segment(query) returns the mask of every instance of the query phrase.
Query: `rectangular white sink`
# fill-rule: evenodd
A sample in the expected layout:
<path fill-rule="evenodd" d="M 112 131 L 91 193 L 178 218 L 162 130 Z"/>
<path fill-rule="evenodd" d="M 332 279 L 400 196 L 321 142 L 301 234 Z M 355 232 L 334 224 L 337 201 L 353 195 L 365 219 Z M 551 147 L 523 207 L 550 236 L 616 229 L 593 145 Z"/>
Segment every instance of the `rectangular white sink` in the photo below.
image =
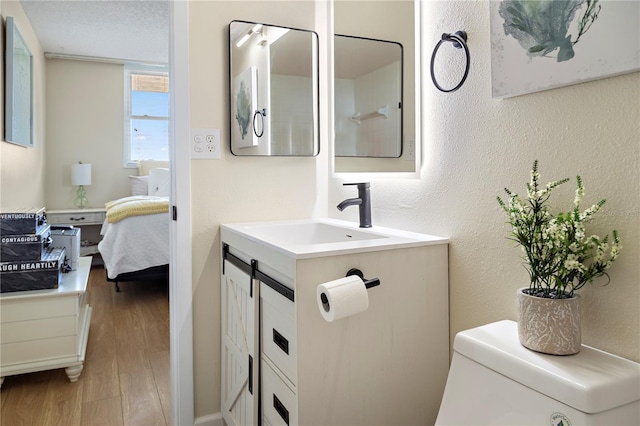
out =
<path fill-rule="evenodd" d="M 359 228 L 357 223 L 325 218 L 317 219 L 241 223 L 233 224 L 226 224 L 220 225 L 229 231 L 243 236 L 261 244 L 267 245 L 296 258 L 304 258 L 373 251 L 447 243 L 449 239 L 428 235 L 375 226 L 368 228 Z"/>
<path fill-rule="evenodd" d="M 247 226 L 247 230 L 257 236 L 271 240 L 276 240 L 297 245 L 309 245 L 335 243 L 367 240 L 381 238 L 388 238 L 388 236 L 371 232 L 360 232 L 353 229 L 317 221 L 305 221 L 303 222 L 288 222 L 266 223 Z"/>

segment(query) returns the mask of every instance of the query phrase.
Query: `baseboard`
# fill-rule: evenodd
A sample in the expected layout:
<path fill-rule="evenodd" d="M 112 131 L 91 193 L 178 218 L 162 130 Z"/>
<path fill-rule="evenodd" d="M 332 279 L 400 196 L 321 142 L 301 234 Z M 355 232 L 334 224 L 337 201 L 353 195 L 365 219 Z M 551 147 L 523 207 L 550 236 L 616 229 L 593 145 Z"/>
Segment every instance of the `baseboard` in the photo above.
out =
<path fill-rule="evenodd" d="M 223 417 L 221 413 L 210 414 L 205 416 L 199 417 L 195 419 L 195 425 L 200 426 L 224 426 Z"/>

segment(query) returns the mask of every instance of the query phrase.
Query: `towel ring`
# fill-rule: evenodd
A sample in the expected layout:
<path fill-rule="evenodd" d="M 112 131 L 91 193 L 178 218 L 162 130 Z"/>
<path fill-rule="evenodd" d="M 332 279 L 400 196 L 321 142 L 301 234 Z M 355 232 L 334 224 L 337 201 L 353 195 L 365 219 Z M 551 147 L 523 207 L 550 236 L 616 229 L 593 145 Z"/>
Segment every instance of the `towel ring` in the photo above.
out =
<path fill-rule="evenodd" d="M 266 117 L 266 108 L 262 108 L 264 109 L 257 109 L 254 114 L 252 122 L 252 126 L 254 134 L 259 138 L 263 136 L 264 132 L 264 117 Z M 258 134 L 256 123 L 256 119 L 259 115 L 260 119 L 260 133 Z"/>
<path fill-rule="evenodd" d="M 430 67 L 431 77 L 436 88 L 443 92 L 448 93 L 458 90 L 464 83 L 468 75 L 470 67 L 470 55 L 468 47 L 466 43 L 467 35 L 465 31 L 458 31 L 454 34 L 443 33 L 440 39 L 436 45 L 432 54 Z M 463 48 L 466 56 L 466 64 L 464 74 L 460 82 L 456 86 L 451 89 L 445 89 L 440 86 L 435 78 L 434 65 L 436 54 L 440 46 L 446 41 L 452 42 L 453 46 L 458 49 Z"/>

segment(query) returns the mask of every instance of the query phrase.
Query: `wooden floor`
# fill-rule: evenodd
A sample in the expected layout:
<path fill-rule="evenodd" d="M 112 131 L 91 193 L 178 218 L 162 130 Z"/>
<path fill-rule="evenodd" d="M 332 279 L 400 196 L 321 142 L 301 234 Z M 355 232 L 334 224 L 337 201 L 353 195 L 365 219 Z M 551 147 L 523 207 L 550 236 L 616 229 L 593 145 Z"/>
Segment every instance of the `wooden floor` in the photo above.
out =
<path fill-rule="evenodd" d="M 85 425 L 169 425 L 171 421 L 170 408 L 169 319 L 168 287 L 164 282 L 120 283 L 121 292 L 115 293 L 113 283 L 106 283 L 104 268 L 93 266 L 89 281 L 89 300 L 93 309 L 84 369 L 77 383 L 70 383 L 63 369 L 5 377 L 1 390 L 0 424 L 4 426 Z"/>

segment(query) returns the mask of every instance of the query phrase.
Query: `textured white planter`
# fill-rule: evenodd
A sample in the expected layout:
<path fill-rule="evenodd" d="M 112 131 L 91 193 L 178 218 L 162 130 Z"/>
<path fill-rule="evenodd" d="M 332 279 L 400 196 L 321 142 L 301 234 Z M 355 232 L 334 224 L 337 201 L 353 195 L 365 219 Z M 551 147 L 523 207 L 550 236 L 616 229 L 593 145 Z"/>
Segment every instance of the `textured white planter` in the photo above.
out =
<path fill-rule="evenodd" d="M 555 355 L 569 355 L 578 353 L 581 348 L 581 320 L 580 297 L 576 295 L 569 299 L 550 299 L 532 296 L 523 293 L 524 288 L 520 288 L 517 293 L 518 303 L 518 333 L 521 344 L 529 349 L 543 353 Z"/>

